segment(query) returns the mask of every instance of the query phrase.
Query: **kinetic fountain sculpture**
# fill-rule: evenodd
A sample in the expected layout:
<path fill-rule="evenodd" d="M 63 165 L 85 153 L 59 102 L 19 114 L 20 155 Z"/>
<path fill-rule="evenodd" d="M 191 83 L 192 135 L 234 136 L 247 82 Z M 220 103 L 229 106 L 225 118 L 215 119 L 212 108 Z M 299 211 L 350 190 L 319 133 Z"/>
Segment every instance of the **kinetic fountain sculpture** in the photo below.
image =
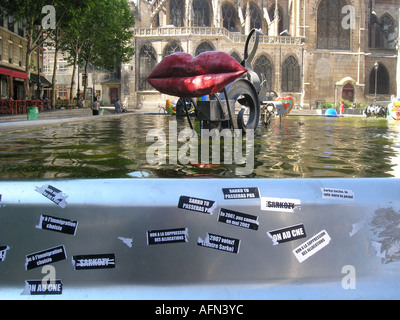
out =
<path fill-rule="evenodd" d="M 241 64 L 225 52 L 217 51 L 210 51 L 204 52 L 193 58 L 190 54 L 179 52 L 170 55 L 164 58 L 158 66 L 152 71 L 147 80 L 153 87 L 162 93 L 179 97 L 175 107 L 177 111 L 183 109 L 192 129 L 193 127 L 189 114 L 189 109 L 194 109 L 194 116 L 203 123 L 204 128 L 212 129 L 235 128 L 233 119 L 236 101 L 242 106 L 237 115 L 237 127 L 242 130 L 250 129 L 256 130 L 261 116 L 264 124 L 268 124 L 272 114 L 287 115 L 293 107 L 293 99 L 289 97 L 273 100 L 267 98 L 267 91 L 263 86 L 258 75 L 251 68 L 251 63 L 257 50 L 261 32 L 254 28 L 249 34 L 246 40 L 244 54 L 244 59 Z M 253 47 L 249 53 L 249 46 Z"/>

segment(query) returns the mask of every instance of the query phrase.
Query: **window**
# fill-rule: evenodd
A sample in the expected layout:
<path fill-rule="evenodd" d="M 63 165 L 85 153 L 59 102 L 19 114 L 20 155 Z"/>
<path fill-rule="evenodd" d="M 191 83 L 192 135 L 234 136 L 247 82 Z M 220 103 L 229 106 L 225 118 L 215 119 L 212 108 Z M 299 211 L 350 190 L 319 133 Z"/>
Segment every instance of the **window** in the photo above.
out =
<path fill-rule="evenodd" d="M 284 62 L 282 66 L 282 91 L 285 92 L 300 92 L 300 67 L 298 63 L 296 58 L 292 56 L 289 56 Z"/>
<path fill-rule="evenodd" d="M 194 0 L 193 5 L 193 25 L 196 27 L 210 27 L 210 8 L 208 2 L 205 0 Z"/>
<path fill-rule="evenodd" d="M 262 86 L 266 88 L 268 92 L 273 90 L 272 75 L 272 66 L 271 61 L 264 55 L 260 55 L 254 63 L 253 70 L 256 72 L 260 79 Z"/>
<path fill-rule="evenodd" d="M 163 57 L 165 57 L 176 52 L 183 52 L 183 50 L 179 43 L 176 41 L 172 41 L 166 46 L 163 53 Z"/>
<path fill-rule="evenodd" d="M 58 70 L 59 74 L 66 74 L 67 72 L 67 62 L 65 61 L 59 61 L 58 66 Z"/>
<path fill-rule="evenodd" d="M 176 27 L 183 27 L 184 25 L 184 17 L 185 5 L 183 0 L 171 0 L 170 5 L 170 24 L 174 25 Z"/>
<path fill-rule="evenodd" d="M 395 49 L 396 29 L 396 24 L 393 18 L 389 14 L 385 14 L 380 18 L 381 22 L 381 25 L 375 24 L 373 27 L 375 37 L 374 38 L 374 48 L 387 49 Z"/>
<path fill-rule="evenodd" d="M 257 29 L 261 29 L 261 16 L 259 11 L 256 6 L 255 6 L 252 4 L 251 3 L 249 7 L 250 15 L 250 29 L 256 28 Z"/>
<path fill-rule="evenodd" d="M 156 52 L 154 48 L 153 48 L 151 44 L 145 44 L 140 48 L 139 55 L 139 77 L 138 90 L 154 90 L 152 86 L 147 82 L 147 77 L 155 67 L 157 63 Z"/>
<path fill-rule="evenodd" d="M 67 97 L 67 92 L 68 92 L 67 88 L 61 88 L 59 89 L 58 90 L 58 97 L 62 99 L 66 99 Z"/>
<path fill-rule="evenodd" d="M 342 20 L 344 16 L 341 10 L 346 4 L 346 0 L 321 0 L 321 1 L 318 7 L 317 20 L 317 49 L 329 49 L 350 50 L 350 28 L 346 29 L 342 27 Z"/>
<path fill-rule="evenodd" d="M 233 32 L 237 31 L 235 23 L 235 18 L 237 15 L 237 14 L 233 6 L 229 4 L 224 4 L 222 7 L 222 11 L 223 27 L 232 32 Z"/>
<path fill-rule="evenodd" d="M 202 42 L 202 44 L 201 42 L 197 48 L 196 47 L 195 56 L 196 56 L 203 52 L 210 51 L 214 51 L 214 48 L 207 42 Z"/>

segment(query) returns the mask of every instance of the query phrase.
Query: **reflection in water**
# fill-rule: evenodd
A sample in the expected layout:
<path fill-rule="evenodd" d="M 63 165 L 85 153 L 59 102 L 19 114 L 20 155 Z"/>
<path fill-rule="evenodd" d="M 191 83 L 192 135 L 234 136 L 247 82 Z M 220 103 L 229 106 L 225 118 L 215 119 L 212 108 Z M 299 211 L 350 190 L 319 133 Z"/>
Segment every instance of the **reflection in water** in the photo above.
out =
<path fill-rule="evenodd" d="M 164 130 L 168 141 L 169 121 L 176 121 L 169 116 L 161 115 L 129 115 L 122 117 L 100 117 L 93 121 L 75 123 L 26 131 L 17 131 L 1 134 L 0 149 L 0 178 L 101 178 L 156 177 L 169 178 L 199 176 L 222 177 L 234 178 L 237 165 L 224 162 L 223 148 L 221 143 L 221 163 L 212 165 L 185 164 L 162 164 L 150 165 L 146 158 L 146 151 L 153 142 L 146 142 L 146 136 L 149 130 L 156 128 Z M 291 116 L 281 119 L 274 119 L 268 128 L 259 127 L 255 133 L 254 154 L 254 170 L 248 177 L 282 178 L 297 177 L 309 178 L 314 177 L 400 177 L 399 163 L 400 151 L 400 143 L 399 138 L 400 124 L 385 119 L 304 117 Z M 186 119 L 177 119 L 178 131 L 188 127 Z M 247 149 L 243 138 L 243 155 Z"/>

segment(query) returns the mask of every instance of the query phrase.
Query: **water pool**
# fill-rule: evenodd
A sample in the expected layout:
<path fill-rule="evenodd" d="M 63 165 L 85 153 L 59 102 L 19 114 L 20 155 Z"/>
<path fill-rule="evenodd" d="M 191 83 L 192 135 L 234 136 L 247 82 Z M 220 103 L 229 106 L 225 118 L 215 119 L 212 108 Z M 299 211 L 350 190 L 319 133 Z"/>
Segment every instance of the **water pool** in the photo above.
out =
<path fill-rule="evenodd" d="M 383 119 L 352 117 L 329 118 L 314 116 L 292 116 L 281 119 L 274 119 L 268 128 L 259 126 L 254 135 L 254 165 L 250 174 L 238 175 L 235 169 L 240 165 L 221 162 L 217 165 L 201 165 L 176 163 L 150 164 L 146 157 L 146 153 L 153 143 L 146 140 L 146 136 L 151 129 L 158 128 L 164 130 L 168 137 L 171 122 L 175 121 L 174 117 L 163 115 L 131 114 L 121 117 L 98 117 L 93 121 L 83 121 L 45 127 L 38 129 L 17 130 L 0 133 L 0 178 L 183 178 L 187 177 L 250 178 L 343 178 L 366 177 L 400 177 L 400 123 Z M 188 127 L 187 119 L 176 119 L 177 131 Z M 200 126 L 195 122 L 195 129 Z M 184 143 L 178 143 L 178 148 Z"/>

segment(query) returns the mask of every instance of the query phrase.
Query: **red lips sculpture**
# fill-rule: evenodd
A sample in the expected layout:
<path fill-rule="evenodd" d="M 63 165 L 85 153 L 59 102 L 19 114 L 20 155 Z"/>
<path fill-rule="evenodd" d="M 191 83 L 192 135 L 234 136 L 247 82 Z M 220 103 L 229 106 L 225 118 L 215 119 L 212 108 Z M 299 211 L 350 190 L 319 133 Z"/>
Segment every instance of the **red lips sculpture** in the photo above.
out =
<path fill-rule="evenodd" d="M 233 58 L 225 52 L 215 51 L 208 51 L 200 54 L 194 58 L 189 54 L 180 52 L 172 54 L 166 57 L 156 66 L 147 79 L 148 82 L 157 90 L 162 93 L 183 98 L 194 98 L 214 94 L 221 91 L 227 85 L 248 71 Z"/>

